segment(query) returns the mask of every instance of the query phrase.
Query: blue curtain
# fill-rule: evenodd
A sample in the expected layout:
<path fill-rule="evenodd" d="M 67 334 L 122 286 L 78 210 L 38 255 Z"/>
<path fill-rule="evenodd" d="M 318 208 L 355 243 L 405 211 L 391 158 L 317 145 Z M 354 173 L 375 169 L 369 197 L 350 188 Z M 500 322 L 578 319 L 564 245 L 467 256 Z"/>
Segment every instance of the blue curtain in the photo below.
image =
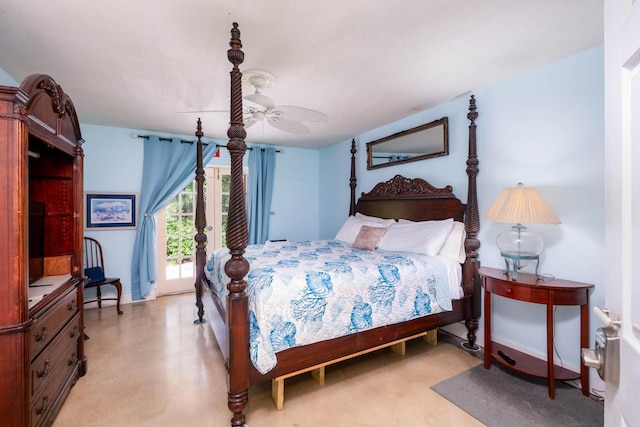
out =
<path fill-rule="evenodd" d="M 268 238 L 269 229 L 270 211 L 273 190 L 276 150 L 272 148 L 253 147 L 248 155 L 249 177 L 248 202 L 248 218 L 249 244 L 263 244 Z"/>
<path fill-rule="evenodd" d="M 147 296 L 156 277 L 156 224 L 154 216 L 159 210 L 165 206 L 190 182 L 195 178 L 196 156 L 196 144 L 181 143 L 180 138 L 174 138 L 171 142 L 161 141 L 158 136 L 150 136 L 144 143 L 143 176 L 140 197 L 138 226 L 134 246 L 131 271 L 132 289 L 132 300 L 140 300 Z M 215 144 L 209 144 L 203 150 L 203 161 L 205 165 L 210 161 L 216 149 Z"/>

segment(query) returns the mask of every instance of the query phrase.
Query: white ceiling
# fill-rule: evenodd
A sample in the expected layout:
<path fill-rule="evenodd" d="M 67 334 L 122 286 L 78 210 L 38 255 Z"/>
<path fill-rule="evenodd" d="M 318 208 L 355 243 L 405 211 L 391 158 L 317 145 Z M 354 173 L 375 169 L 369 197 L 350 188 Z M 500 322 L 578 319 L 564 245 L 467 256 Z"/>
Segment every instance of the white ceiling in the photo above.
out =
<path fill-rule="evenodd" d="M 226 139 L 229 117 L 224 113 L 187 114 L 183 111 L 228 109 L 230 63 L 226 57 L 232 22 L 238 22 L 245 55 L 241 70 L 260 69 L 273 73 L 278 80 L 273 87 L 262 91 L 279 105 L 294 105 L 318 110 L 330 116 L 327 122 L 309 123 L 310 135 L 288 134 L 259 123 L 246 130 L 250 142 L 312 148 L 328 146 L 450 100 L 466 92 L 478 90 L 527 71 L 603 43 L 603 0 L 328 0 L 316 1 L 290 0 L 111 0 L 107 1 L 63 0 L 50 1 L 18 0 L 4 2 L 0 10 L 0 66 L 19 82 L 32 73 L 50 74 L 72 98 L 81 123 L 94 124 L 193 136 L 197 117 L 201 116 L 206 137 Z M 253 92 L 251 88 L 243 87 L 245 95 Z"/>

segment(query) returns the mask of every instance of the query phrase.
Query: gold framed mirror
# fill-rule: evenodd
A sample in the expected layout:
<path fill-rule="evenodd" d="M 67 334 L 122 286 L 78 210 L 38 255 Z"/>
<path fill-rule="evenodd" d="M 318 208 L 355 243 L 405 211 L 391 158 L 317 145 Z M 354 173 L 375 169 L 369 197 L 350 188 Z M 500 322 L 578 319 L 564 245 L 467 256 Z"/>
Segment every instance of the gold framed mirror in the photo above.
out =
<path fill-rule="evenodd" d="M 367 149 L 367 169 L 375 169 L 430 158 L 448 155 L 448 118 L 444 117 L 438 120 L 376 140 L 366 143 Z"/>

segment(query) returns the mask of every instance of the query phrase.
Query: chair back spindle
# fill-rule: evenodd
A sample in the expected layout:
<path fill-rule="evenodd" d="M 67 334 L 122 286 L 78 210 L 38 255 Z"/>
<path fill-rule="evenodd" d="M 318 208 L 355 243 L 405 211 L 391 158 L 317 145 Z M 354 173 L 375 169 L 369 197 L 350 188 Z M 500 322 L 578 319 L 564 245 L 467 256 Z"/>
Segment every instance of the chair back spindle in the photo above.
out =
<path fill-rule="evenodd" d="M 107 300 L 115 300 L 118 314 L 122 314 L 120 308 L 120 304 L 122 292 L 122 286 L 119 278 L 114 278 L 106 277 L 102 247 L 98 240 L 88 237 L 84 237 L 84 246 L 83 265 L 85 276 L 88 276 L 85 285 L 85 289 L 92 288 L 96 289 L 96 298 L 83 301 L 85 304 L 95 302 L 97 302 L 98 308 L 102 308 L 102 301 Z M 117 292 L 117 297 L 110 298 L 102 297 L 101 287 L 104 285 L 111 285 L 115 287 Z M 100 278 L 88 277 L 95 274 L 95 268 L 99 268 L 102 275 Z"/>

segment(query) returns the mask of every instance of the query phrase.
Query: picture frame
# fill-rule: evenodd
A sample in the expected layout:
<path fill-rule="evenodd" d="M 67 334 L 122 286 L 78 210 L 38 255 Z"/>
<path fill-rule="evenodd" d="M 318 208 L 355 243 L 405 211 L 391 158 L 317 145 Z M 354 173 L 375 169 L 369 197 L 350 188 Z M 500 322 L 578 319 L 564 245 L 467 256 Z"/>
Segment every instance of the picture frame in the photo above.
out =
<path fill-rule="evenodd" d="M 85 230 L 131 230 L 137 228 L 137 193 L 120 193 L 98 192 L 85 192 L 84 203 Z"/>

